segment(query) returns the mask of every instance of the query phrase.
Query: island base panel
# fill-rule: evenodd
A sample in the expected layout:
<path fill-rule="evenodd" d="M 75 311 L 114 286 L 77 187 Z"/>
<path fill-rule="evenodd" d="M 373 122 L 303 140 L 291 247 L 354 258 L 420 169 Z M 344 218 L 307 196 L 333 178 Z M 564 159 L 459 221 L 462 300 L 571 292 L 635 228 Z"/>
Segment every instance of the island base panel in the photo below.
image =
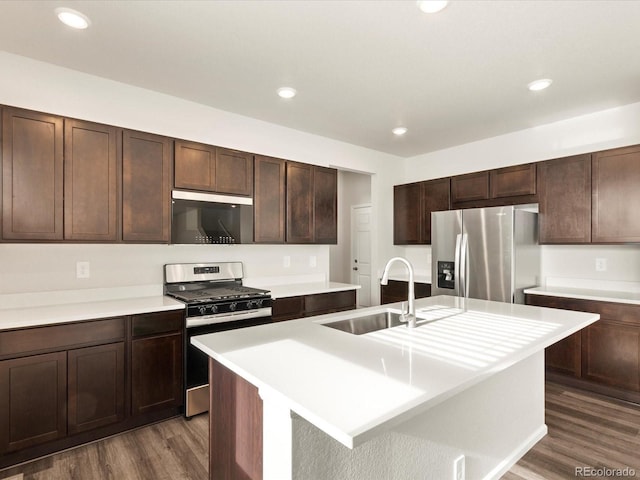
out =
<path fill-rule="evenodd" d="M 312 478 L 369 479 L 392 480 L 423 478 L 453 478 L 453 462 L 461 455 L 465 456 L 466 478 L 498 479 L 547 433 L 544 421 L 544 353 L 539 352 L 424 411 L 362 441 L 356 441 L 353 449 L 348 448 L 299 416 L 286 413 L 275 399 L 264 396 L 264 423 L 270 427 L 264 429 L 265 465 L 265 480 L 300 480 Z"/>

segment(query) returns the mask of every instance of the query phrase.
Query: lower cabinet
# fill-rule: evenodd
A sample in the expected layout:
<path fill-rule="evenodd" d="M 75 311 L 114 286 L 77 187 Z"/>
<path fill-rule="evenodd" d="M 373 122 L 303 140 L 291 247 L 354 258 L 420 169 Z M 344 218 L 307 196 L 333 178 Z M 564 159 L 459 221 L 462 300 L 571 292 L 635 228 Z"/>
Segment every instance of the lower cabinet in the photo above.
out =
<path fill-rule="evenodd" d="M 67 431 L 67 411 L 66 407 L 67 385 L 67 357 L 66 351 L 1 361 L 0 366 L 0 455 L 64 437 Z"/>
<path fill-rule="evenodd" d="M 408 282 L 404 281 L 390 280 L 387 285 L 381 285 L 381 304 L 386 304 L 407 301 L 408 299 Z M 431 296 L 431 284 L 416 282 L 414 285 L 415 294 L 415 298 L 423 298 Z"/>
<path fill-rule="evenodd" d="M 68 433 L 72 434 L 119 422 L 125 418 L 125 342 L 110 344 L 71 350 L 67 352 L 68 390 Z"/>
<path fill-rule="evenodd" d="M 137 315 L 131 318 L 131 365 L 132 387 L 131 397 L 132 401 L 132 414 L 137 415 L 149 413 L 183 405 L 183 345 L 184 313 L 180 311 L 172 311 Z"/>
<path fill-rule="evenodd" d="M 601 318 L 593 324 L 547 348 L 545 352 L 546 374 L 556 381 L 566 381 L 575 385 L 622 399 L 640 403 L 640 306 L 628 304 L 535 295 L 525 295 L 525 304 L 601 314 Z"/>
<path fill-rule="evenodd" d="M 183 404 L 182 388 L 184 311 L 180 310 L 0 331 L 0 469 L 5 467 L 179 414 Z"/>
<path fill-rule="evenodd" d="M 273 322 L 325 314 L 354 309 L 356 308 L 356 290 L 345 290 L 347 291 L 334 292 L 281 298 L 273 300 L 272 305 L 272 318 Z"/>

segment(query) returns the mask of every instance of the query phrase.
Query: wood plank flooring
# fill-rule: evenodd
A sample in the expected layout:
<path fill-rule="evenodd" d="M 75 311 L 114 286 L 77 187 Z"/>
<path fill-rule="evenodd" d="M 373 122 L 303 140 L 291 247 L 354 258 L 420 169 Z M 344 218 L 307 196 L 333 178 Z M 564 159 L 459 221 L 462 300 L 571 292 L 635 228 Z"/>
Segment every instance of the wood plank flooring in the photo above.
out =
<path fill-rule="evenodd" d="M 180 416 L 175 418 L 63 452 L 18 466 L 0 472 L 0 479 L 23 480 L 208 480 L 208 415 L 204 414 L 194 417 L 189 422 Z"/>
<path fill-rule="evenodd" d="M 546 423 L 548 427 L 548 434 L 530 450 L 501 480 L 562 480 L 580 478 L 602 479 L 607 478 L 640 478 L 640 406 L 552 383 L 546 383 Z M 604 475 L 594 475 L 598 470 L 609 469 L 626 468 L 636 471 L 625 477 L 612 472 L 603 471 Z M 594 469 L 589 471 L 590 476 L 577 472 L 575 468 Z"/>
<path fill-rule="evenodd" d="M 628 477 L 576 475 L 576 467 L 599 469 L 630 468 L 635 470 L 635 478 L 640 478 L 640 406 L 547 382 L 546 403 L 546 422 L 550 432 L 504 476 L 501 480 L 562 480 L 582 478 L 634 478 Z M 208 415 L 200 415 L 187 422 L 179 417 L 6 470 L 0 472 L 0 479 L 7 480 L 208 480 Z"/>

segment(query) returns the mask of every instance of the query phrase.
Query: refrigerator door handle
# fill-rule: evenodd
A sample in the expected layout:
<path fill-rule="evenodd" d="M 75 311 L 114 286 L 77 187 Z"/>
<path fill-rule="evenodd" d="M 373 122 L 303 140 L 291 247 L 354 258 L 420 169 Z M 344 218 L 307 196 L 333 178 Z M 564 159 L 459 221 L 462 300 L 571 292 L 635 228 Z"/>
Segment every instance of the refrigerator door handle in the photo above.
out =
<path fill-rule="evenodd" d="M 463 233 L 460 249 L 460 259 L 461 261 L 460 272 L 462 276 L 460 283 L 462 289 L 461 294 L 464 298 L 468 298 L 469 294 L 469 275 L 468 256 L 469 252 L 468 243 L 468 235 Z"/>
<path fill-rule="evenodd" d="M 462 294 L 461 287 L 461 250 L 462 234 L 456 234 L 456 242 L 454 258 L 454 291 L 455 295 L 459 296 Z"/>

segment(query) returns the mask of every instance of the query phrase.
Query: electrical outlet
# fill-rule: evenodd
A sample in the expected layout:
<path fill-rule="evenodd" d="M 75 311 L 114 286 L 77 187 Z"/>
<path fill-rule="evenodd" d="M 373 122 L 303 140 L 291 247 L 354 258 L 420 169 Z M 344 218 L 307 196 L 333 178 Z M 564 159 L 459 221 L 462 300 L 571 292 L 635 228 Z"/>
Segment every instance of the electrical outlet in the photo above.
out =
<path fill-rule="evenodd" d="M 454 460 L 453 469 L 453 480 L 465 480 L 465 455 L 461 455 Z"/>
<path fill-rule="evenodd" d="M 313 268 L 317 267 L 317 257 L 314 255 L 313 255 L 309 257 L 309 265 L 312 269 Z"/>
<path fill-rule="evenodd" d="M 596 258 L 595 261 L 595 270 L 599 272 L 603 272 L 607 270 L 607 259 L 605 258 Z"/>
<path fill-rule="evenodd" d="M 76 276 L 78 279 L 85 278 L 90 278 L 90 263 L 86 261 L 78 261 L 76 264 Z"/>
<path fill-rule="evenodd" d="M 283 257 L 283 267 L 285 268 L 289 268 L 291 265 L 291 257 L 288 255 L 287 255 Z"/>

